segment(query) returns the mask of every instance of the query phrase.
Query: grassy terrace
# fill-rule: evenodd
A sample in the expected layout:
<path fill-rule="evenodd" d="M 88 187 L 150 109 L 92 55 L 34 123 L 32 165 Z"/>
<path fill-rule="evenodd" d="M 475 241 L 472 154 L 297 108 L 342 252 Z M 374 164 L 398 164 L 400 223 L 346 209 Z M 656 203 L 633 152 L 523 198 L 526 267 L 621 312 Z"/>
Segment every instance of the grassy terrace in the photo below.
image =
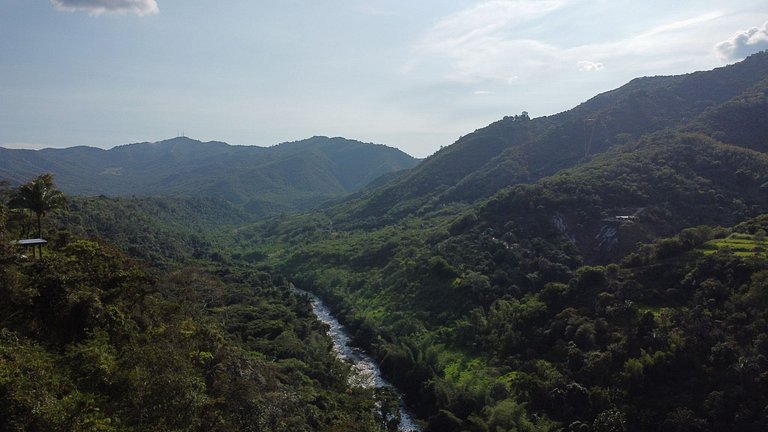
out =
<path fill-rule="evenodd" d="M 733 234 L 728 237 L 721 239 L 717 239 L 706 242 L 702 248 L 705 254 L 711 254 L 723 249 L 727 249 L 739 256 L 768 256 L 768 242 L 763 235 Z"/>

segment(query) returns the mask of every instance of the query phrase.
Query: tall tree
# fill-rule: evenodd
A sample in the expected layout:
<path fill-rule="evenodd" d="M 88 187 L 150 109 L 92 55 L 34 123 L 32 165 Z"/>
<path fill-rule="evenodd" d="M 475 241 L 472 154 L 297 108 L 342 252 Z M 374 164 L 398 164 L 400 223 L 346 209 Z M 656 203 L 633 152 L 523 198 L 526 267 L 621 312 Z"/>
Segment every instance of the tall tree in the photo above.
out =
<path fill-rule="evenodd" d="M 65 197 L 63 193 L 55 187 L 53 180 L 53 174 L 48 173 L 42 175 L 27 183 L 22 185 L 12 193 L 9 203 L 9 207 L 13 208 L 28 209 L 35 213 L 37 224 L 37 234 L 40 239 L 42 236 L 42 218 L 50 211 L 65 207 Z"/>

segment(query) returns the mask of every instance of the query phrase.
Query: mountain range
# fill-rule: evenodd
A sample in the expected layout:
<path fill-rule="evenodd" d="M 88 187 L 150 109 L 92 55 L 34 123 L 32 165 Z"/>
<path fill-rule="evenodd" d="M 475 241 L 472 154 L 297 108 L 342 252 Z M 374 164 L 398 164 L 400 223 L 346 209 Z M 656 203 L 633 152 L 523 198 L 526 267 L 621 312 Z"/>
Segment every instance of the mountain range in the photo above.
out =
<path fill-rule="evenodd" d="M 21 150 L 0 148 L 0 178 L 16 183 L 24 182 L 43 172 L 52 172 L 64 193 L 87 196 L 105 195 L 110 196 L 180 196 L 213 197 L 226 200 L 256 215 L 263 215 L 310 208 L 328 199 L 342 196 L 357 191 L 381 175 L 414 167 L 419 161 L 395 148 L 339 138 L 317 137 L 268 147 L 234 146 L 221 142 L 201 142 L 184 136 L 159 142 L 123 145 L 107 150 L 89 147 L 74 147 L 65 149 Z"/>

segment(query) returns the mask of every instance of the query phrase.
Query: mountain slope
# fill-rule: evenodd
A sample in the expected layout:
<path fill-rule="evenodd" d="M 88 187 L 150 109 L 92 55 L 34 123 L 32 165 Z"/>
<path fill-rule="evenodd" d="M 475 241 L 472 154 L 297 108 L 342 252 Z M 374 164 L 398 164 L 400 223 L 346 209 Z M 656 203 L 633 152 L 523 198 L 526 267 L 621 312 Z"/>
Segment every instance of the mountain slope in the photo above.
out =
<path fill-rule="evenodd" d="M 465 137 L 390 182 L 320 212 L 277 219 L 240 231 L 259 241 L 241 245 L 249 255 L 274 264 L 299 285 L 323 295 L 355 334 L 355 341 L 375 354 L 385 372 L 410 397 L 418 416 L 429 419 L 428 431 L 492 430 L 686 430 L 761 430 L 762 411 L 740 412 L 738 406 L 763 407 L 762 363 L 751 365 L 737 383 L 730 372 L 740 357 L 758 358 L 751 336 L 764 331 L 761 323 L 745 338 L 727 336 L 738 324 L 738 316 L 761 317 L 764 311 L 743 294 L 763 285 L 766 267 L 764 229 L 751 231 L 749 239 L 719 240 L 725 230 L 696 225 L 733 225 L 768 211 L 768 130 L 763 126 L 768 53 L 726 68 L 682 76 L 640 79 L 560 115 L 542 119 L 508 118 Z M 679 254 L 709 241 L 728 243 L 719 254 L 698 251 L 692 256 Z M 710 312 L 717 315 L 710 323 L 697 327 Z M 709 417 L 704 404 L 721 410 Z M 637 242 L 656 242 L 638 249 Z"/>
<path fill-rule="evenodd" d="M 453 145 L 443 148 L 406 175 L 371 193 L 363 200 L 350 203 L 342 210 L 351 220 L 376 217 L 379 224 L 394 220 L 419 210 L 424 211 L 439 205 L 455 202 L 470 202 L 489 196 L 508 185 L 533 181 L 584 161 L 611 148 L 655 131 L 694 123 L 698 130 L 714 133 L 722 130 L 723 125 L 717 123 L 717 113 L 727 108 L 743 107 L 748 100 L 755 124 L 765 124 L 765 87 L 768 77 L 768 52 L 762 52 L 736 64 L 712 70 L 683 75 L 639 78 L 615 90 L 601 94 L 570 110 L 553 116 L 531 119 L 524 115 L 507 117 L 461 138 Z M 737 136 L 732 134 L 734 140 L 725 142 L 741 145 Z M 746 147 L 757 148 L 760 144 L 743 142 Z M 740 129 L 732 126 L 732 133 Z"/>
<path fill-rule="evenodd" d="M 380 175 L 415 166 L 418 161 L 397 149 L 338 138 L 317 137 L 267 148 L 248 146 L 232 146 L 219 142 L 202 142 L 183 137 L 154 143 L 129 144 L 108 150 L 84 147 L 33 151 L 0 149 L 0 178 L 20 183 L 42 172 L 53 172 L 61 189 L 67 193 L 82 195 L 200 195 L 226 199 L 257 214 L 266 214 L 312 207 L 327 199 L 357 191 Z"/>
<path fill-rule="evenodd" d="M 514 220 L 516 235 L 535 235 L 539 227 L 558 232 L 574 243 L 588 262 L 610 262 L 628 253 L 639 242 L 647 242 L 659 237 L 672 235 L 684 228 L 703 224 L 729 226 L 768 211 L 768 154 L 735 146 L 725 145 L 702 135 L 666 133 L 646 138 L 635 144 L 624 146 L 600 156 L 590 162 L 543 179 L 533 185 L 519 185 L 499 193 L 476 211 L 483 230 L 492 227 L 501 237 L 505 232 L 504 226 Z"/>
<path fill-rule="evenodd" d="M 354 331 L 357 342 L 375 353 L 385 371 L 410 397 L 421 417 L 430 418 L 430 431 L 474 430 L 468 425 L 499 421 L 492 413 L 523 404 L 532 418 L 556 420 L 564 428 L 575 422 L 595 424 L 614 407 L 603 393 L 609 385 L 619 413 L 631 430 L 649 430 L 679 408 L 700 416 L 705 411 L 685 401 L 707 399 L 707 392 L 726 391 L 743 404 L 762 387 L 743 391 L 730 385 L 726 373 L 713 371 L 709 353 L 718 342 L 707 340 L 691 361 L 684 348 L 672 342 L 637 342 L 634 336 L 650 326 L 659 326 L 667 336 L 689 331 L 696 323 L 696 313 L 680 308 L 681 323 L 645 316 L 647 308 L 706 304 L 708 296 L 721 296 L 701 279 L 686 280 L 687 270 L 696 265 L 723 284 L 723 296 L 741 297 L 744 289 L 729 283 L 729 258 L 719 265 L 709 261 L 673 262 L 674 273 L 666 279 L 650 276 L 625 277 L 620 287 L 607 279 L 605 268 L 580 267 L 586 262 L 615 262 L 637 245 L 697 224 L 732 224 L 767 211 L 768 155 L 748 149 L 723 144 L 701 135 L 669 132 L 652 136 L 530 185 L 516 185 L 472 206 L 455 206 L 378 229 L 332 231 L 332 221 L 309 219 L 297 225 L 289 219 L 276 226 L 266 224 L 258 237 L 267 244 L 254 250 L 273 262 L 292 280 L 323 295 Z M 703 235 L 693 229 L 660 244 L 657 250 L 628 255 L 628 261 L 651 275 L 656 259 L 666 259 Z M 727 413 L 701 424 L 735 425 L 740 421 L 732 408 L 724 408 Z M 686 371 L 666 381 L 652 372 L 654 366 L 668 374 L 679 369 Z M 768 267 L 765 257 L 758 261 L 743 260 L 758 273 Z M 663 397 L 638 390 L 636 384 L 665 389 Z M 748 343 L 732 342 L 732 350 L 756 355 Z M 762 418 L 756 413 L 743 417 L 749 425 Z M 683 384 L 688 379 L 701 383 L 695 390 Z M 693 369 L 688 366 L 692 361 L 705 366 Z M 747 314 L 763 316 L 758 307 Z M 650 290 L 647 297 L 636 294 L 643 289 Z M 715 425 L 701 430 L 726 430 Z M 691 345 L 698 343 L 695 337 L 685 341 Z M 636 368 L 625 372 L 625 362 Z M 506 429 L 521 427 L 513 421 Z M 738 281 L 749 281 L 751 273 Z"/>
<path fill-rule="evenodd" d="M 254 219 L 252 215 L 222 199 L 203 197 L 101 197 L 68 197 L 68 211 L 51 214 L 51 225 L 86 237 L 106 239 L 133 257 L 148 262 L 157 267 L 169 266 L 188 261 L 193 258 L 221 261 L 223 257 L 221 245 L 229 242 L 235 227 Z"/>

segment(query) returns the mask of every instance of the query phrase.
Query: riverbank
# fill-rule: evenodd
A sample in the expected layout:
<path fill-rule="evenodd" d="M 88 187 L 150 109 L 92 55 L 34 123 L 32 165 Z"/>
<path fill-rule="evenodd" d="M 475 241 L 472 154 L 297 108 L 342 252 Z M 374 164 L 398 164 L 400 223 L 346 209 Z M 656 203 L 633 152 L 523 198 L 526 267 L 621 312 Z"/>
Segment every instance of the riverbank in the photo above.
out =
<path fill-rule="evenodd" d="M 324 304 L 320 298 L 313 294 L 295 287 L 292 287 L 295 291 L 309 298 L 314 312 L 318 319 L 329 327 L 328 336 L 333 340 L 333 348 L 339 358 L 351 364 L 354 372 L 353 379 L 355 385 L 364 387 L 389 388 L 393 389 L 398 397 L 400 405 L 400 424 L 399 431 L 404 432 L 420 432 L 421 430 L 404 404 L 402 394 L 390 383 L 383 377 L 380 368 L 373 358 L 362 350 L 350 345 L 351 338 L 344 327 L 332 314 L 328 306 Z"/>

